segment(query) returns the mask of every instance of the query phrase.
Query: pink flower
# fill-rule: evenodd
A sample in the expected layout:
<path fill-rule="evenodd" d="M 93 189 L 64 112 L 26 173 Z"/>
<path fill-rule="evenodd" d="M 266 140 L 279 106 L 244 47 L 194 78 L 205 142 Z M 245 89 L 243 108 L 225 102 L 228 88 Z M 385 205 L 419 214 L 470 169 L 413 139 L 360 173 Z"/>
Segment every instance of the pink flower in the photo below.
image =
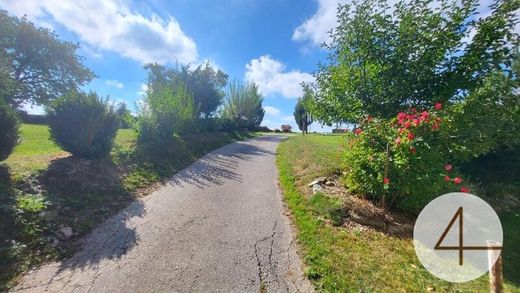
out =
<path fill-rule="evenodd" d="M 426 111 L 425 111 L 421 113 L 421 117 L 425 119 L 429 117 L 429 113 Z"/>
<path fill-rule="evenodd" d="M 435 107 L 436 110 L 441 110 L 442 108 L 442 104 L 438 102 L 439 103 L 436 103 L 434 107 Z"/>
<path fill-rule="evenodd" d="M 451 179 L 447 174 L 444 178 L 444 179 L 446 182 L 450 182 L 451 180 Z"/>
<path fill-rule="evenodd" d="M 448 172 L 450 172 L 452 169 L 452 165 L 450 164 L 446 164 L 444 167 L 444 169 Z"/>
<path fill-rule="evenodd" d="M 414 137 L 414 134 L 410 132 L 407 136 L 408 140 L 410 140 L 410 141 L 414 139 L 415 135 Z"/>
<path fill-rule="evenodd" d="M 405 128 L 409 128 L 411 125 L 412 124 L 408 121 L 406 122 L 405 122 L 404 126 Z"/>
<path fill-rule="evenodd" d="M 384 182 L 383 180 L 384 184 L 385 185 L 389 185 L 390 181 L 390 179 L 388 178 L 384 178 Z"/>
<path fill-rule="evenodd" d="M 362 133 L 363 132 L 361 128 L 356 128 L 354 131 L 355 134 L 358 135 Z"/>
<path fill-rule="evenodd" d="M 453 181 L 455 184 L 460 184 L 462 181 L 463 180 L 459 177 L 455 177 Z"/>
<path fill-rule="evenodd" d="M 401 143 L 401 139 L 399 136 L 398 139 L 397 137 L 395 141 L 396 145 L 399 145 Z"/>
<path fill-rule="evenodd" d="M 469 189 L 465 187 L 461 187 L 460 191 L 464 193 L 470 193 L 470 189 Z"/>

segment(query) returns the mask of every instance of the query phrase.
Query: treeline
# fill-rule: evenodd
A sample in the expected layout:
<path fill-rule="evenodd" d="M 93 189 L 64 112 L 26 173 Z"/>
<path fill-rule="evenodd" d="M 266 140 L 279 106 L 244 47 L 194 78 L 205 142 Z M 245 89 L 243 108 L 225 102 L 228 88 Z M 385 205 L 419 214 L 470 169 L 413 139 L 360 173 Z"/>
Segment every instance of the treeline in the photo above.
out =
<path fill-rule="evenodd" d="M 124 103 L 114 106 L 108 98 L 101 98 L 94 92 L 85 93 L 79 89 L 97 76 L 83 65 L 83 57 L 77 55 L 78 44 L 63 41 L 51 30 L 37 27 L 26 19 L 9 16 L 6 11 L 0 11 L 0 104 L 0 161 L 6 159 L 19 141 L 20 107 L 25 104 L 43 105 L 47 114 L 45 121 L 49 123 L 53 140 L 64 149 L 80 157 L 102 157 L 109 153 L 118 128 L 136 128 L 140 142 L 160 142 L 185 133 L 196 132 L 251 130 L 258 128 L 263 118 L 262 98 L 256 85 L 234 81 L 228 85 L 228 75 L 211 67 L 208 63 L 194 67 L 181 64 L 171 67 L 155 64 L 148 64 L 144 67 L 147 72 L 147 90 L 136 114 L 132 114 Z"/>
<path fill-rule="evenodd" d="M 189 65 L 180 64 L 175 67 L 167 67 L 156 64 L 147 64 L 144 68 L 148 71 L 147 88 L 144 99 L 139 107 L 137 120 L 135 126 L 138 132 L 138 137 L 142 141 L 170 139 L 172 135 L 193 132 L 231 131 L 242 130 L 255 130 L 259 127 L 264 115 L 262 104 L 263 99 L 256 85 L 234 81 L 228 84 L 228 76 L 220 70 L 215 70 L 207 63 L 191 70 Z"/>

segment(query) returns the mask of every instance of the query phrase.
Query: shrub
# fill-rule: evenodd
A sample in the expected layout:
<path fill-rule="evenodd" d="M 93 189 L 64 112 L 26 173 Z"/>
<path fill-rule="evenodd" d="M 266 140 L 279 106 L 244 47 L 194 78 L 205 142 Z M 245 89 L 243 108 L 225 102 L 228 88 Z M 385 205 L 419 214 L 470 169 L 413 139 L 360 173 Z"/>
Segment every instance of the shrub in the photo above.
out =
<path fill-rule="evenodd" d="M 417 212 L 434 197 L 450 191 L 470 191 L 461 184 L 465 181 L 455 174 L 455 170 L 449 162 L 451 140 L 445 129 L 449 129 L 441 116 L 442 112 L 442 105 L 438 104 L 437 110 L 418 113 L 414 110 L 407 112 L 400 112 L 393 120 L 379 120 L 367 117 L 360 126 L 352 132 L 344 157 L 344 162 L 346 171 L 345 180 L 346 185 L 351 191 L 368 196 L 372 199 L 379 200 L 385 194 L 389 204 L 410 212 Z M 389 170 L 385 179 L 385 164 Z"/>
<path fill-rule="evenodd" d="M 233 129 L 224 129 L 227 130 L 253 130 L 260 125 L 263 119 L 265 112 L 262 106 L 263 97 L 259 92 L 257 86 L 253 83 L 246 83 L 246 84 L 236 81 L 233 83 L 229 84 L 226 94 L 226 99 L 222 108 L 222 116 L 225 121 L 225 128 L 235 128 Z"/>
<path fill-rule="evenodd" d="M 194 126 L 194 121 L 195 109 L 192 95 L 190 94 L 183 83 L 179 81 L 172 81 L 171 83 L 163 84 L 156 84 L 153 89 L 148 91 L 144 107 L 141 109 L 137 127 L 138 133 L 138 138 L 140 142 L 160 142 L 172 139 L 175 132 L 180 134 L 191 130 Z"/>
<path fill-rule="evenodd" d="M 8 105 L 0 99 L 0 161 L 6 159 L 11 153 L 18 142 L 19 136 L 19 121 L 17 115 L 13 109 Z"/>
<path fill-rule="evenodd" d="M 71 92 L 66 95 L 53 101 L 47 108 L 51 136 L 55 143 L 67 151 L 78 157 L 89 158 L 99 158 L 108 155 L 112 148 L 114 139 L 117 132 L 118 121 L 113 109 L 105 100 L 100 99 L 96 93 Z"/>

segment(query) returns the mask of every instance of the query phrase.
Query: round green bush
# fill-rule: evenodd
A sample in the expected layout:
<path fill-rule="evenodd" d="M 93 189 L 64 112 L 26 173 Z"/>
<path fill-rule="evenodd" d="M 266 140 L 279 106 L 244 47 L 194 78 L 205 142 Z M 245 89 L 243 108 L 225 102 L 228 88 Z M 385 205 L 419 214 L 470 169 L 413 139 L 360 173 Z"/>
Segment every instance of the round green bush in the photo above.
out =
<path fill-rule="evenodd" d="M 5 160 L 11 153 L 18 142 L 19 138 L 19 121 L 16 112 L 8 105 L 0 99 L 0 161 Z"/>
<path fill-rule="evenodd" d="M 47 108 L 48 117 L 52 140 L 63 149 L 71 153 L 75 156 L 89 159 L 105 157 L 110 153 L 117 132 L 118 120 L 113 108 L 106 100 L 103 100 L 95 93 L 72 92 L 64 96 L 53 101 Z"/>

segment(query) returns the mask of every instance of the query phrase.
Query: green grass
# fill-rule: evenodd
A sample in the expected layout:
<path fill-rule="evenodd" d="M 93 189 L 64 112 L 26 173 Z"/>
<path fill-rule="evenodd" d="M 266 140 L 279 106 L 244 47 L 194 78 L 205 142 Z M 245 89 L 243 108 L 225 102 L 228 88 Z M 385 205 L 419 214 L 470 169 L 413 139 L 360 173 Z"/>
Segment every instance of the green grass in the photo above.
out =
<path fill-rule="evenodd" d="M 256 135 L 249 133 L 206 133 L 190 134 L 175 138 L 168 144 L 142 146 L 136 143 L 136 132 L 127 129 L 119 130 L 115 140 L 113 151 L 108 158 L 92 161 L 77 158 L 62 150 L 50 140 L 48 127 L 43 125 L 32 125 L 24 124 L 21 128 L 21 142 L 10 157 L 0 167 L 0 239 L 9 239 L 14 241 L 0 241 L 0 291 L 7 289 L 15 284 L 17 276 L 33 266 L 51 260 L 72 254 L 76 248 L 74 241 L 63 242 L 58 248 L 52 247 L 46 237 L 51 236 L 61 226 L 70 226 L 80 236 L 86 234 L 94 227 L 124 208 L 137 197 L 149 194 L 151 186 L 170 177 L 210 151 L 234 141 L 250 138 Z M 12 210 L 19 202 L 29 206 L 43 202 L 49 203 L 44 212 L 17 214 Z M 36 224 L 36 233 L 29 235 L 23 231 L 30 226 L 26 223 Z M 42 190 L 41 195 L 35 195 L 37 190 Z"/>
<path fill-rule="evenodd" d="M 292 217 L 298 231 L 298 238 L 306 267 L 306 274 L 318 290 L 324 292 L 357 292 L 362 291 L 375 292 L 388 291 L 425 292 L 430 286 L 438 292 L 489 292 L 487 275 L 473 281 L 462 284 L 452 284 L 434 277 L 423 268 L 416 257 L 411 240 L 387 236 L 378 232 L 368 231 L 361 232 L 331 225 L 328 220 L 334 221 L 334 211 L 342 205 L 341 199 L 331 197 L 320 194 L 310 197 L 306 194 L 306 184 L 316 177 L 325 176 L 337 173 L 337 169 L 340 165 L 340 150 L 345 138 L 341 136 L 306 135 L 292 137 L 281 143 L 278 149 L 277 162 L 281 184 L 286 202 L 291 211 Z M 520 217 L 513 215 L 502 217 L 505 232 L 504 273 L 507 292 L 520 292 L 518 277 L 518 267 L 520 263 L 517 250 L 519 233 Z"/>
<path fill-rule="evenodd" d="M 13 152 L 5 162 L 10 168 L 12 173 L 16 176 L 22 178 L 39 172 L 45 170 L 53 159 L 60 158 L 70 154 L 62 150 L 51 140 L 48 126 L 44 125 L 22 124 L 20 129 L 21 135 L 21 140 Z M 116 148 L 126 147 L 130 147 L 135 144 L 136 136 L 135 132 L 130 129 L 122 129 L 118 131 L 115 141 Z"/>

